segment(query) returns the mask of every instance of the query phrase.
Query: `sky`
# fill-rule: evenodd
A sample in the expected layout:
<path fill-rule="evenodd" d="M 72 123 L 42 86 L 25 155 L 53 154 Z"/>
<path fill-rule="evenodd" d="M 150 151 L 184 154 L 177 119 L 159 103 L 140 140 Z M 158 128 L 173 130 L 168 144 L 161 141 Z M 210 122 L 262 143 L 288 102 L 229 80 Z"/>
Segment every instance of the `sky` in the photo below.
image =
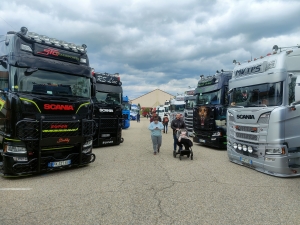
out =
<path fill-rule="evenodd" d="M 273 45 L 283 46 L 295 46 L 300 43 L 300 1 L 285 0 L 281 1 L 255 0 L 143 0 L 47 0 L 1 0 L 0 9 L 0 34 L 4 34 L 10 30 L 19 31 L 22 26 L 27 27 L 29 31 L 77 44 L 86 44 L 91 67 L 95 68 L 95 72 L 119 73 L 123 84 L 123 93 L 132 99 L 158 88 L 173 95 L 180 94 L 189 89 L 196 87 L 200 74 L 206 76 L 215 74 L 217 70 L 234 70 L 233 60 L 244 62 L 271 52 Z"/>

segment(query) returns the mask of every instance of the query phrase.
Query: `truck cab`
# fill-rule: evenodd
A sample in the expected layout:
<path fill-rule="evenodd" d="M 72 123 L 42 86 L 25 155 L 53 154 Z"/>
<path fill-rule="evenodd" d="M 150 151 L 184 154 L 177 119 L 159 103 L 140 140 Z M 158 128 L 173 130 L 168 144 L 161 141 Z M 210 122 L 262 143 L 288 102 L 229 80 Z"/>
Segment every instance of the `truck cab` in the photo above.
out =
<path fill-rule="evenodd" d="M 213 76 L 209 76 L 205 78 L 202 76 L 195 91 L 196 97 L 196 105 L 193 110 L 193 120 L 194 136 L 193 140 L 194 142 L 213 147 L 222 149 L 226 148 L 226 130 L 226 115 L 228 104 L 228 81 L 231 79 L 232 73 L 231 71 L 227 72 L 223 71 L 220 72 L 219 71 Z"/>
<path fill-rule="evenodd" d="M 0 135 L 1 139 L 0 162 L 0 172 L 5 176 L 22 176 L 88 164 L 95 160 L 95 156 L 92 152 L 92 137 L 95 131 L 95 124 L 92 118 L 93 105 L 90 96 L 93 91 L 91 83 L 92 77 L 85 45 L 80 46 L 28 31 L 27 27 L 22 27 L 19 32 L 10 32 L 0 37 Z"/>
<path fill-rule="evenodd" d="M 96 94 L 92 97 L 94 105 L 94 119 L 97 125 L 97 130 L 94 136 L 93 141 L 93 146 L 95 147 L 111 145 L 118 145 L 123 142 L 122 133 L 123 118 L 122 113 L 122 96 L 123 92 L 119 75 L 118 73 L 113 74 L 103 73 L 99 73 L 95 72 L 94 75 L 96 82 Z"/>
<path fill-rule="evenodd" d="M 232 78 L 229 83 L 230 105 L 228 109 L 227 144 L 227 152 L 230 161 L 270 175 L 281 177 L 287 177 L 300 176 L 300 134 L 298 130 L 300 118 L 300 50 L 299 46 L 285 47 L 280 48 L 275 45 L 272 53 L 250 60 L 246 63 L 240 63 L 234 60 L 235 66 L 232 74 Z"/>

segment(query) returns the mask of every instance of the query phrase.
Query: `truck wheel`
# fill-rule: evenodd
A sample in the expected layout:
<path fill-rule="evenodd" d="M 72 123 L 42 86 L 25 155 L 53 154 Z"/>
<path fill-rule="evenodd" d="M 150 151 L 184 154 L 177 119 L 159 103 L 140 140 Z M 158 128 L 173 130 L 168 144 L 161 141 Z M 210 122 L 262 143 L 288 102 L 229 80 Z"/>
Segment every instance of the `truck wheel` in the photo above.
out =
<path fill-rule="evenodd" d="M 120 142 L 123 143 L 124 141 L 124 137 L 123 139 L 122 137 Z"/>

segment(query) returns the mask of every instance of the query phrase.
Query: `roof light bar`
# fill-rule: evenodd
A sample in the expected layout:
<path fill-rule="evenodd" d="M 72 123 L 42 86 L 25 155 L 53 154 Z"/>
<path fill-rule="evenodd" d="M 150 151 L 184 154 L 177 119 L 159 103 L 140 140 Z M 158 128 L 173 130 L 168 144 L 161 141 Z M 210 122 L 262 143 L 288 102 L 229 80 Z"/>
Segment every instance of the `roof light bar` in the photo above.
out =
<path fill-rule="evenodd" d="M 44 35 L 40 35 L 34 32 L 28 32 L 28 29 L 25 27 L 21 27 L 19 34 L 20 34 L 27 38 L 41 43 L 42 42 L 49 44 L 52 44 L 56 46 L 65 48 L 76 52 L 80 51 L 81 52 L 85 52 L 87 48 L 88 47 L 84 44 L 80 46 L 81 45 L 76 45 L 73 43 L 69 43 L 62 40 L 59 40 L 55 38 L 49 38 L 48 36 Z"/>

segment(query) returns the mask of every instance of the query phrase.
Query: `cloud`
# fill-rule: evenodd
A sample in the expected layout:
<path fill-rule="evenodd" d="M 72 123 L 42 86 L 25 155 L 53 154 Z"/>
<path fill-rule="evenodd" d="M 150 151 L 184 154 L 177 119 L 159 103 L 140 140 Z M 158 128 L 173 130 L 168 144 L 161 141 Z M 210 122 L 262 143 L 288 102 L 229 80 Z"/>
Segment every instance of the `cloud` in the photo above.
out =
<path fill-rule="evenodd" d="M 205 1 L 190 0 L 182 1 L 134 0 L 94 1 L 54 0 L 50 1 L 34 0 L 2 0 L 0 7 L 0 33 L 4 34 L 9 30 L 19 30 L 21 26 L 26 26 L 31 31 L 78 44 L 87 43 L 91 67 L 95 67 L 96 71 L 112 73 L 119 72 L 123 83 L 124 93 L 131 98 L 135 98 L 156 88 L 161 89 L 172 94 L 181 93 L 187 90 L 188 86 L 196 86 L 200 74 L 209 75 L 214 74 L 217 69 L 233 70 L 232 60 L 244 61 L 261 55 L 265 55 L 271 50 L 273 45 L 286 46 L 299 44 L 300 26 L 298 22 L 300 18 L 300 1 L 275 1 L 263 0 L 235 1 L 231 0 Z"/>

